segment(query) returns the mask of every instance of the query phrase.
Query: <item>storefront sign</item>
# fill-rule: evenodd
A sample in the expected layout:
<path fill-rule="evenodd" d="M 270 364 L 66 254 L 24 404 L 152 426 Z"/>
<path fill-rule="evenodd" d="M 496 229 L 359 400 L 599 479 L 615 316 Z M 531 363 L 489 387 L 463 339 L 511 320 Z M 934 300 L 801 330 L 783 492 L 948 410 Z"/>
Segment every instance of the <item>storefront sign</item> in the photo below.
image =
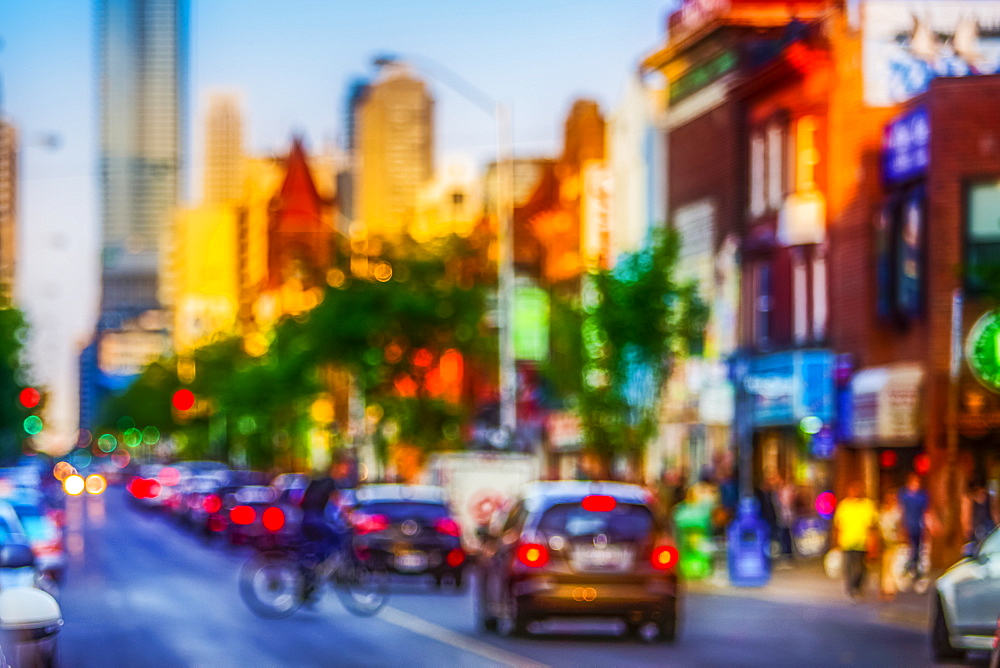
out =
<path fill-rule="evenodd" d="M 886 183 L 891 184 L 909 180 L 924 174 L 929 166 L 930 158 L 930 123 L 928 109 L 923 106 L 919 106 L 888 123 L 884 129 L 882 155 L 883 176 Z"/>
<path fill-rule="evenodd" d="M 749 372 L 744 381 L 744 387 L 753 399 L 753 421 L 755 426 L 797 426 L 803 417 L 817 417 L 825 424 L 831 424 L 833 416 L 834 394 L 833 373 L 834 357 L 831 352 L 823 350 L 811 350 L 769 354 L 753 358 L 750 363 Z"/>
<path fill-rule="evenodd" d="M 851 384 L 851 436 L 855 444 L 871 444 L 907 446 L 915 445 L 921 437 L 920 402 L 924 370 L 919 364 L 902 364 L 898 365 L 864 369 L 856 374 Z"/>
<path fill-rule="evenodd" d="M 985 387 L 993 392 L 1000 392 L 1000 311 L 992 310 L 980 317 L 971 330 L 966 342 L 966 355 L 970 369 L 977 380 Z"/>
<path fill-rule="evenodd" d="M 970 76 L 996 73 L 1000 62 L 1000 37 L 994 28 L 1000 21 L 1000 2 L 991 0 L 868 0 L 864 4 L 862 33 L 862 66 L 864 81 L 864 102 L 869 106 L 886 107 L 903 102 L 925 92 L 933 79 L 942 76 Z"/>

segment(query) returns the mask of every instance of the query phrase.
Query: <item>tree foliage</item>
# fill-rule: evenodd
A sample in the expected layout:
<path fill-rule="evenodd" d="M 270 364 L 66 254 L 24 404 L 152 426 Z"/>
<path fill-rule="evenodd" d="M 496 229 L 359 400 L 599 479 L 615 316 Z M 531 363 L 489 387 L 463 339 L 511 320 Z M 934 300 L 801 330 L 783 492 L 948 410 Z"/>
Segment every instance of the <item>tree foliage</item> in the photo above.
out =
<path fill-rule="evenodd" d="M 13 308 L 0 308 L 0 463 L 9 463 L 21 455 L 21 441 L 25 436 L 22 425 L 26 413 L 20 404 L 18 396 L 27 383 L 27 370 L 23 357 L 28 328 L 22 312 Z"/>
<path fill-rule="evenodd" d="M 595 271 L 588 276 L 583 299 L 583 357 L 581 415 L 587 447 L 604 461 L 605 475 L 609 473 L 611 459 L 618 454 L 637 458 L 655 434 L 660 404 L 661 389 L 675 359 L 698 347 L 707 321 L 707 308 L 698 297 L 695 283 L 678 281 L 675 276 L 680 242 L 675 231 L 667 230 L 657 235 L 649 248 L 624 257 L 614 269 Z"/>

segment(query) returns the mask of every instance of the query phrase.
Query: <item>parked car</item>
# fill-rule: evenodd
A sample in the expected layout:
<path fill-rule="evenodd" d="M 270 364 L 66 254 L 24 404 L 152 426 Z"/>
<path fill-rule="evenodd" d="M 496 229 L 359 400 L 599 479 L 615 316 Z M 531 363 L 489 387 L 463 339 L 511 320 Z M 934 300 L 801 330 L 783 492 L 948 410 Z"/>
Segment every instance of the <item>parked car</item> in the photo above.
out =
<path fill-rule="evenodd" d="M 179 484 L 178 489 L 180 497 L 176 513 L 177 520 L 186 526 L 196 528 L 203 528 L 210 510 L 214 507 L 216 502 L 208 498 L 227 482 L 228 475 L 224 473 L 219 474 L 197 475 L 186 478 Z"/>
<path fill-rule="evenodd" d="M 997 625 L 997 616 L 1000 609 L 1000 530 L 994 530 L 977 545 L 969 543 L 964 550 L 965 556 L 938 578 L 933 587 L 931 626 L 931 648 L 933 657 L 937 662 L 963 658 L 967 650 L 991 651 Z"/>
<path fill-rule="evenodd" d="M 274 542 L 272 536 L 285 526 L 285 512 L 275 504 L 277 496 L 276 491 L 271 486 L 251 485 L 238 488 L 230 494 L 230 498 L 227 502 L 228 512 L 228 534 L 229 542 L 234 545 L 251 545 L 257 547 L 269 547 Z"/>
<path fill-rule="evenodd" d="M 64 535 L 58 523 L 56 511 L 48 509 L 40 492 L 33 493 L 25 492 L 12 499 L 10 503 L 19 519 L 35 558 L 37 567 L 43 576 L 58 584 L 63 581 L 67 565 Z"/>
<path fill-rule="evenodd" d="M 637 485 L 601 482 L 559 481 L 531 483 L 508 513 L 493 518 L 478 559 L 477 613 L 482 629 L 514 635 L 526 633 L 531 622 L 549 617 L 617 617 L 624 620 L 629 631 L 646 639 L 674 640 L 677 634 L 680 596 L 677 572 L 678 554 L 667 520 L 660 515 L 651 494 Z"/>
<path fill-rule="evenodd" d="M 461 539 L 461 530 L 450 507 L 446 502 L 446 493 L 441 487 L 379 484 L 360 487 L 355 492 L 350 513 L 350 521 L 353 528 L 355 548 L 378 566 L 399 574 L 414 575 L 431 575 L 439 587 L 447 577 L 458 587 L 462 586 L 466 555 Z"/>

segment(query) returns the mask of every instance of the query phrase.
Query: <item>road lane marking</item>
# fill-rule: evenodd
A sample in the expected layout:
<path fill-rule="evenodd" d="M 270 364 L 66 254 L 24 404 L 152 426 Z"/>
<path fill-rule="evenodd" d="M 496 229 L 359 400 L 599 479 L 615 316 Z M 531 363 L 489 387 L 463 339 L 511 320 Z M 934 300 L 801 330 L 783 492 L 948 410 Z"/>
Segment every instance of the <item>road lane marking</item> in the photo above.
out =
<path fill-rule="evenodd" d="M 417 616 L 392 607 L 386 607 L 379 613 L 378 618 L 422 636 L 426 637 L 501 664 L 529 668 L 544 668 L 545 664 L 539 663 L 528 658 L 469 637 L 425 620 Z"/>

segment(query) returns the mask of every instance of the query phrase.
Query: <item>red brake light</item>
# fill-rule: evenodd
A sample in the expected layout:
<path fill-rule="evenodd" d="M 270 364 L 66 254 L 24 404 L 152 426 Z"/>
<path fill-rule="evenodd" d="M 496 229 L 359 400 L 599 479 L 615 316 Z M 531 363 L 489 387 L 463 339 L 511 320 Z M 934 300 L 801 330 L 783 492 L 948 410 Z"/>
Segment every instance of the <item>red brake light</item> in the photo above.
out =
<path fill-rule="evenodd" d="M 589 495 L 582 500 L 581 504 L 584 510 L 595 512 L 607 512 L 612 511 L 616 507 L 617 503 L 614 497 L 605 495 Z"/>
<path fill-rule="evenodd" d="M 434 527 L 437 532 L 446 535 L 456 537 L 460 536 L 461 532 L 459 525 L 452 519 L 447 516 L 436 521 Z"/>
<path fill-rule="evenodd" d="M 546 564 L 549 557 L 547 549 L 544 545 L 537 543 L 523 543 L 518 547 L 517 556 L 518 560 L 526 566 L 534 568 L 540 567 Z"/>
<path fill-rule="evenodd" d="M 446 559 L 447 564 L 451 567 L 458 567 L 465 561 L 465 553 L 460 549 L 457 548 L 450 551 L 447 556 Z"/>
<path fill-rule="evenodd" d="M 672 546 L 667 545 L 665 546 L 659 546 L 654 549 L 651 556 L 651 563 L 654 568 L 658 570 L 670 570 L 674 568 L 678 562 L 679 558 L 679 554 L 676 548 Z"/>
<path fill-rule="evenodd" d="M 383 531 L 388 528 L 389 524 L 388 518 L 383 515 L 369 515 L 361 513 L 355 513 L 352 518 L 352 522 L 354 529 L 357 534 L 362 535 L 369 533 L 377 533 Z"/>
<path fill-rule="evenodd" d="M 262 513 L 262 521 L 263 525 L 267 530 L 275 532 L 283 528 L 285 523 L 285 517 L 283 511 L 277 507 L 269 507 Z"/>
<path fill-rule="evenodd" d="M 244 505 L 234 506 L 230 512 L 230 518 L 233 523 L 239 525 L 249 525 L 253 523 L 256 517 L 256 513 L 252 507 Z"/>
<path fill-rule="evenodd" d="M 146 485 L 146 498 L 152 499 L 157 497 L 160 493 L 161 489 L 161 484 L 156 480 L 150 479 L 145 481 Z"/>
<path fill-rule="evenodd" d="M 210 494 L 203 499 L 202 506 L 205 512 L 210 513 L 216 513 L 221 509 L 222 505 L 221 498 L 214 494 Z"/>

